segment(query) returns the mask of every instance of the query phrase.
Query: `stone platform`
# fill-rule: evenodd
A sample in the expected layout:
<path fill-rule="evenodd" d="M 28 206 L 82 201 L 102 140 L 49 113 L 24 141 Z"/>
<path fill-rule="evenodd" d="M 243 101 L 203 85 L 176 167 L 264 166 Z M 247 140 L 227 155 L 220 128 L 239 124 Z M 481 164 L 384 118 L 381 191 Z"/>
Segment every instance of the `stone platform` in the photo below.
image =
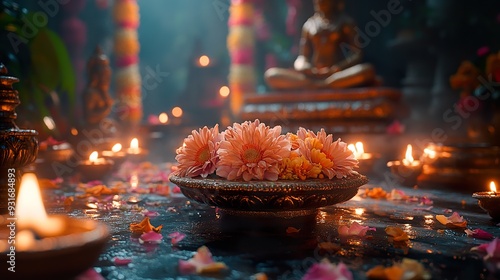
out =
<path fill-rule="evenodd" d="M 398 89 L 385 87 L 372 87 L 368 88 L 357 88 L 334 90 L 283 91 L 249 95 L 245 97 L 244 104 L 240 116 L 242 120 L 252 120 L 257 118 L 266 123 L 277 125 L 281 125 L 286 129 L 294 130 L 300 126 L 307 127 L 314 130 L 318 127 L 322 127 L 331 132 L 358 133 L 384 133 L 387 125 L 399 115 L 401 110 L 401 93 Z"/>

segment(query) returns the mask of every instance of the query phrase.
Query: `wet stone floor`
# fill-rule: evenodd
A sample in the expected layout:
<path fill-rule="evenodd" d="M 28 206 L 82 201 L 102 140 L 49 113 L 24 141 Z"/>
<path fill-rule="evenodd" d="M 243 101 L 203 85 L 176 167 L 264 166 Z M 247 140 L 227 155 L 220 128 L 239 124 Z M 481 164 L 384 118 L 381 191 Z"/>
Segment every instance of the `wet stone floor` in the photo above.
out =
<path fill-rule="evenodd" d="M 418 189 L 399 186 L 389 187 L 376 178 L 371 178 L 370 184 L 361 187 L 357 196 L 347 202 L 319 209 L 317 216 L 301 219 L 271 221 L 229 217 L 218 212 L 216 208 L 189 201 L 181 194 L 173 191 L 175 186 L 167 182 L 161 182 L 169 187 L 170 193 L 146 193 L 129 191 L 115 195 L 81 197 L 82 189 L 74 183 L 64 183 L 58 188 L 44 189 L 47 212 L 69 215 L 73 217 L 94 219 L 109 225 L 111 237 L 106 248 L 93 268 L 106 279 L 250 279 L 258 273 L 265 273 L 269 279 L 301 279 L 310 266 L 326 258 L 334 264 L 344 262 L 352 272 L 355 279 L 366 279 L 366 272 L 377 265 L 390 266 L 404 258 L 417 259 L 430 273 L 433 279 L 499 279 L 498 273 L 488 270 L 488 264 L 481 255 L 470 251 L 471 248 L 491 241 L 468 237 L 463 229 L 448 228 L 435 219 L 436 215 L 450 216 L 452 212 L 458 212 L 468 223 L 467 228 L 484 230 L 500 238 L 500 227 L 477 204 L 470 193 L 459 193 L 444 189 Z M 181 275 L 178 266 L 179 260 L 187 260 L 203 245 L 208 247 L 216 261 L 224 262 L 229 269 L 212 275 Z M 129 224 L 140 222 L 144 218 L 143 209 L 159 213 L 149 219 L 154 226 L 162 225 L 163 240 L 158 244 L 142 244 L 130 233 Z M 363 237 L 353 236 L 341 237 L 337 229 L 342 225 L 349 225 L 354 222 L 377 229 L 369 232 Z M 373 198 L 365 195 L 366 190 L 381 187 L 390 194 L 394 188 L 408 197 L 404 199 Z M 407 233 L 410 239 L 405 242 L 393 242 L 385 231 L 386 226 L 398 226 Z M 186 237 L 173 246 L 168 235 L 174 232 L 184 233 Z M 113 260 L 117 257 L 131 259 L 129 265 L 116 265 Z M 317 245 L 326 242 L 332 243 L 335 249 L 324 249 Z M 73 195 L 75 200 L 69 205 L 63 205 L 62 200 Z M 140 173 L 138 188 L 152 188 L 146 183 L 142 183 Z M 424 196 L 426 204 L 422 204 Z"/>

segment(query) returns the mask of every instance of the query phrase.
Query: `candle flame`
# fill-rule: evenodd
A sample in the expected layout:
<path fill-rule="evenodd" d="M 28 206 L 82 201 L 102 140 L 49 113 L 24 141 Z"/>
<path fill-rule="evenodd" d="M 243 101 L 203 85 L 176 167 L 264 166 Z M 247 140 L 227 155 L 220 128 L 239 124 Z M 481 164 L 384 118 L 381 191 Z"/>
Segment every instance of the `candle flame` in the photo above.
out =
<path fill-rule="evenodd" d="M 407 147 L 405 158 L 406 161 L 411 164 L 412 163 L 414 162 L 414 159 L 412 155 L 412 145 L 410 144 L 408 144 Z"/>
<path fill-rule="evenodd" d="M 183 115 L 183 111 L 181 107 L 176 106 L 176 107 L 173 108 L 171 112 L 174 117 L 178 118 L 182 116 Z"/>
<path fill-rule="evenodd" d="M 112 152 L 116 153 L 120 151 L 121 151 L 122 147 L 123 146 L 119 143 L 118 143 L 114 145 L 111 150 L 112 150 Z"/>
<path fill-rule="evenodd" d="M 36 175 L 33 173 L 27 173 L 22 176 L 21 183 L 17 199 L 16 206 L 16 217 L 19 219 L 19 223 L 22 224 L 23 222 L 31 220 L 41 224 L 48 219 L 42 200 Z"/>
<path fill-rule="evenodd" d="M 137 174 L 133 173 L 130 179 L 130 184 L 132 189 L 136 189 L 138 187 L 139 181 Z"/>
<path fill-rule="evenodd" d="M 167 113 L 163 112 L 164 113 L 160 113 L 158 117 L 160 123 L 165 124 L 167 123 L 169 118 Z"/>
<path fill-rule="evenodd" d="M 489 185 L 491 191 L 495 193 L 496 193 L 496 185 L 494 181 L 491 181 Z"/>
<path fill-rule="evenodd" d="M 355 144 L 349 144 L 347 148 L 352 151 L 356 158 L 357 154 L 357 151 L 354 145 Z"/>
<path fill-rule="evenodd" d="M 139 147 L 138 139 L 137 138 L 133 138 L 130 143 L 130 148 L 133 149 L 138 149 Z"/>
<path fill-rule="evenodd" d="M 89 161 L 92 162 L 96 162 L 98 158 L 98 153 L 97 151 L 93 151 L 90 155 L 89 157 Z"/>
<path fill-rule="evenodd" d="M 358 155 L 364 154 L 364 149 L 363 144 L 362 142 L 358 142 L 355 144 Z"/>
<path fill-rule="evenodd" d="M 64 225 L 60 219 L 49 217 L 45 210 L 37 178 L 34 173 L 25 173 L 22 177 L 18 196 L 16 202 L 16 211 L 15 215 L 17 219 L 19 227 L 19 230 L 32 229 L 42 236 L 55 236 L 61 233 L 64 229 Z M 24 244 L 18 244 L 25 247 L 32 243 L 27 240 L 20 241 L 15 244 L 22 243 Z"/>
<path fill-rule="evenodd" d="M 363 144 L 362 142 L 356 142 L 354 146 L 354 144 L 349 144 L 347 148 L 352 151 L 356 159 L 357 159 L 361 158 L 364 153 L 365 153 L 364 149 Z"/>
<path fill-rule="evenodd" d="M 424 151 L 424 152 L 429 158 L 433 159 L 435 158 L 437 154 L 436 151 L 433 150 L 429 148 L 425 148 Z"/>

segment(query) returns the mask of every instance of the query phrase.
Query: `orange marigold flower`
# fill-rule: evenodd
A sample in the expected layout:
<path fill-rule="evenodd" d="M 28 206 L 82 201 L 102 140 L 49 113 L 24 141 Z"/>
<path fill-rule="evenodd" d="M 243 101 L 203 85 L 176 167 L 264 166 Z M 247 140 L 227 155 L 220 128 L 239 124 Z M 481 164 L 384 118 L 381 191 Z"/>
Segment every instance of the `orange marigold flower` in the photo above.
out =
<path fill-rule="evenodd" d="M 219 131 L 218 125 L 216 125 L 210 129 L 205 126 L 197 131 L 193 130 L 191 135 L 184 139 L 184 143 L 176 152 L 177 154 L 176 159 L 178 162 L 178 168 L 175 172 L 176 175 L 183 177 L 193 177 L 200 176 L 205 177 L 215 172 L 218 160 L 217 151 L 222 137 Z"/>
<path fill-rule="evenodd" d="M 334 177 L 341 178 L 346 177 L 352 173 L 358 162 L 355 157 L 352 151 L 347 148 L 347 144 L 339 139 L 333 141 L 333 134 L 328 134 L 322 129 L 316 134 L 309 130 L 300 127 L 297 133 L 300 153 L 306 157 L 306 159 L 314 164 L 318 164 L 321 166 L 323 174 L 330 179 Z"/>
<path fill-rule="evenodd" d="M 292 151 L 289 158 L 285 158 L 280 165 L 280 173 L 279 178 L 282 179 L 295 180 L 299 179 L 304 180 L 308 178 L 322 178 L 321 170 L 321 166 L 318 164 L 314 164 L 310 162 L 303 156 L 299 155 L 296 151 Z"/>
<path fill-rule="evenodd" d="M 219 161 L 216 174 L 229 180 L 236 180 L 241 178 L 247 182 L 253 179 L 277 181 L 280 170 L 280 164 L 284 158 L 289 157 L 291 144 L 285 135 L 281 135 L 281 126 L 269 127 L 257 120 L 253 122 L 247 121 L 241 124 L 235 123 L 227 129 L 224 135 L 224 139 L 220 142 L 220 146 L 218 151 Z"/>

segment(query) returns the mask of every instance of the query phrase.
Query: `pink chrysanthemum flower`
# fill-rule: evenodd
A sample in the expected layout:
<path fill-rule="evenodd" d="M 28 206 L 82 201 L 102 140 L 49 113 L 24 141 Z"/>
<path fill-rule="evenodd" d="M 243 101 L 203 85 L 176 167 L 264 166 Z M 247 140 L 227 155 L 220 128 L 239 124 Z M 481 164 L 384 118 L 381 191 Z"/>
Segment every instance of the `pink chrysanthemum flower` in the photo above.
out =
<path fill-rule="evenodd" d="M 199 131 L 193 130 L 191 135 L 184 139 L 184 144 L 176 150 L 177 155 L 176 159 L 178 163 L 178 169 L 175 174 L 182 177 L 194 177 L 199 176 L 206 177 L 215 172 L 218 161 L 217 151 L 222 137 L 217 124 L 212 128 L 204 127 L 198 130 Z"/>
<path fill-rule="evenodd" d="M 358 163 L 353 153 L 347 148 L 347 144 L 339 139 L 333 141 L 333 134 L 328 134 L 322 129 L 316 134 L 309 130 L 303 128 L 299 128 L 297 135 L 299 139 L 299 150 L 301 154 L 305 156 L 307 160 L 314 164 L 320 164 L 322 168 L 322 173 L 331 180 L 334 177 L 341 178 L 349 176 L 353 171 L 353 167 L 356 167 Z"/>
<path fill-rule="evenodd" d="M 247 121 L 241 124 L 236 123 L 227 129 L 221 142 L 218 152 L 220 160 L 217 167 L 216 174 L 229 180 L 236 180 L 241 178 L 246 181 L 254 179 L 276 181 L 280 172 L 279 163 L 290 155 L 291 144 L 285 135 L 281 135 L 281 126 L 271 128 L 262 123 L 258 119 L 253 122 Z"/>

